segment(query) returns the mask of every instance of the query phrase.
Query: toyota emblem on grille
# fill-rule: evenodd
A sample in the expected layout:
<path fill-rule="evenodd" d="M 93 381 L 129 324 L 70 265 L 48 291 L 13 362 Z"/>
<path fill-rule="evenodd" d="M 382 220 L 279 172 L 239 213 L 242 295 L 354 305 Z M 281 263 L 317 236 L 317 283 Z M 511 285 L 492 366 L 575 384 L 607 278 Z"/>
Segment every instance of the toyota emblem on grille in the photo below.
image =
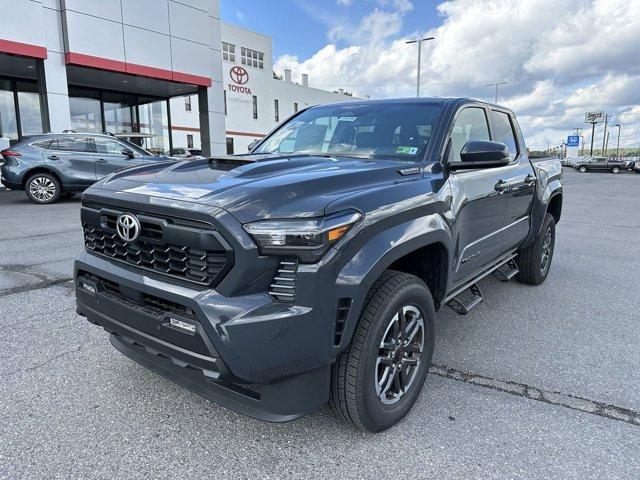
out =
<path fill-rule="evenodd" d="M 116 230 L 118 235 L 123 241 L 128 242 L 133 242 L 139 237 L 141 228 L 139 220 L 133 215 L 128 213 L 122 213 L 117 218 Z"/>

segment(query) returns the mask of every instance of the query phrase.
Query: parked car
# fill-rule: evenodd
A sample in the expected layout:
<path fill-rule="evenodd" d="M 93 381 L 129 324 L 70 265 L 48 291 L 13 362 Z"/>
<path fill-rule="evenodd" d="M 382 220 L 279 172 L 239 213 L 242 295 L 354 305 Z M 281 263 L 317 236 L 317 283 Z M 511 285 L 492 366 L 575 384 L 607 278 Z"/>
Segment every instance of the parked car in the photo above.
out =
<path fill-rule="evenodd" d="M 49 204 L 82 191 L 106 175 L 129 167 L 152 163 L 166 162 L 167 158 L 155 156 L 138 146 L 110 135 L 74 133 L 45 134 L 26 137 L 9 148 L 0 152 L 4 162 L 0 168 L 3 186 L 13 190 L 24 190 L 31 200 L 39 204 Z"/>
<path fill-rule="evenodd" d="M 605 157 L 586 157 L 575 163 L 574 167 L 582 173 L 589 171 L 607 171 L 616 174 L 626 169 L 626 162 L 621 160 L 609 159 Z"/>
<path fill-rule="evenodd" d="M 636 173 L 640 173 L 640 160 L 635 160 L 633 168 Z"/>
<path fill-rule="evenodd" d="M 301 111 L 260 142 L 252 153 L 164 165 L 146 165 L 110 176 L 84 192 L 81 213 L 86 248 L 74 265 L 78 313 L 110 333 L 113 346 L 132 359 L 205 397 L 253 417 L 271 421 L 291 421 L 328 403 L 336 415 L 349 424 L 370 431 L 383 431 L 403 418 L 417 399 L 428 372 L 434 348 L 436 311 L 446 305 L 463 315 L 483 301 L 478 281 L 490 274 L 505 282 L 514 277 L 524 284 L 541 285 L 549 273 L 554 250 L 555 228 L 562 210 L 562 171 L 559 160 L 530 161 L 515 115 L 503 107 L 465 99 L 421 98 L 377 101 L 356 101 L 310 107 Z M 544 289 L 531 293 L 543 297 Z"/>
<path fill-rule="evenodd" d="M 191 159 L 204 158 L 200 149 L 189 148 L 183 147 L 176 147 L 165 153 L 167 157 L 179 159 Z"/>
<path fill-rule="evenodd" d="M 576 159 L 576 157 L 567 157 L 563 159 L 560 162 L 562 166 L 573 166 L 573 163 Z"/>

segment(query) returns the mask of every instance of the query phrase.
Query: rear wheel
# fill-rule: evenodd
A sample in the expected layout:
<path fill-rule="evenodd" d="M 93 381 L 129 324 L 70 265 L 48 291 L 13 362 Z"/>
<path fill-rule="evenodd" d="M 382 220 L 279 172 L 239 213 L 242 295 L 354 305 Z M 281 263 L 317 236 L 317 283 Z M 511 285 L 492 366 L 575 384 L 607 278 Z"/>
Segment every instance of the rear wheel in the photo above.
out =
<path fill-rule="evenodd" d="M 612 169 L 612 173 L 617 174 L 620 172 L 620 168 L 616 166 L 615 165 Z"/>
<path fill-rule="evenodd" d="M 580 165 L 579 170 L 582 173 L 586 173 L 587 171 L 587 167 L 585 166 L 581 166 Z"/>
<path fill-rule="evenodd" d="M 382 431 L 394 425 L 406 415 L 416 401 L 426 378 L 433 354 L 435 311 L 431 294 L 425 283 L 413 275 L 387 270 L 376 282 L 367 296 L 362 314 L 351 344 L 347 350 L 339 356 L 333 367 L 329 406 L 336 415 L 347 423 L 358 428 L 374 432 Z"/>
<path fill-rule="evenodd" d="M 546 213 L 545 218 L 540 232 L 534 243 L 529 247 L 520 251 L 518 255 L 517 260 L 519 271 L 516 278 L 520 282 L 534 285 L 538 285 L 544 282 L 548 274 L 553 256 L 555 241 L 555 222 L 554 218 L 550 213 Z"/>
<path fill-rule="evenodd" d="M 36 203 L 41 204 L 48 204 L 56 202 L 61 198 L 62 192 L 60 183 L 56 177 L 48 173 L 36 173 L 28 179 L 25 185 L 25 192 L 30 199 Z"/>

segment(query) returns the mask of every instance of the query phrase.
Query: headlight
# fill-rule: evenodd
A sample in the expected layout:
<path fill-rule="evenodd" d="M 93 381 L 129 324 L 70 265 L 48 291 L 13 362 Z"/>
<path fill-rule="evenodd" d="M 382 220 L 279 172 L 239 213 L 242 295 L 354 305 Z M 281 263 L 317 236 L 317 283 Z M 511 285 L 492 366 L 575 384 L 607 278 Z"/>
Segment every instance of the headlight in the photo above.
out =
<path fill-rule="evenodd" d="M 256 242 L 263 254 L 271 254 L 282 255 L 287 253 L 298 256 L 302 262 L 313 262 L 320 258 L 332 244 L 336 243 L 362 216 L 359 212 L 351 210 L 320 218 L 308 219 L 289 219 L 261 221 L 245 224 L 244 228 Z"/>

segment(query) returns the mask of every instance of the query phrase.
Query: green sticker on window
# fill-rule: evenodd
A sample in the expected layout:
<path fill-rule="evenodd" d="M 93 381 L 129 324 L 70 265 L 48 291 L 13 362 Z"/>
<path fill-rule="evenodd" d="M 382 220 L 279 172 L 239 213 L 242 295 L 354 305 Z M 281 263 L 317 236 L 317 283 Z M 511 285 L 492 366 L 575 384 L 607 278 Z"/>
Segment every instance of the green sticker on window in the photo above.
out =
<path fill-rule="evenodd" d="M 396 148 L 396 153 L 401 154 L 405 154 L 414 155 L 417 153 L 418 149 L 417 147 L 400 146 Z"/>

